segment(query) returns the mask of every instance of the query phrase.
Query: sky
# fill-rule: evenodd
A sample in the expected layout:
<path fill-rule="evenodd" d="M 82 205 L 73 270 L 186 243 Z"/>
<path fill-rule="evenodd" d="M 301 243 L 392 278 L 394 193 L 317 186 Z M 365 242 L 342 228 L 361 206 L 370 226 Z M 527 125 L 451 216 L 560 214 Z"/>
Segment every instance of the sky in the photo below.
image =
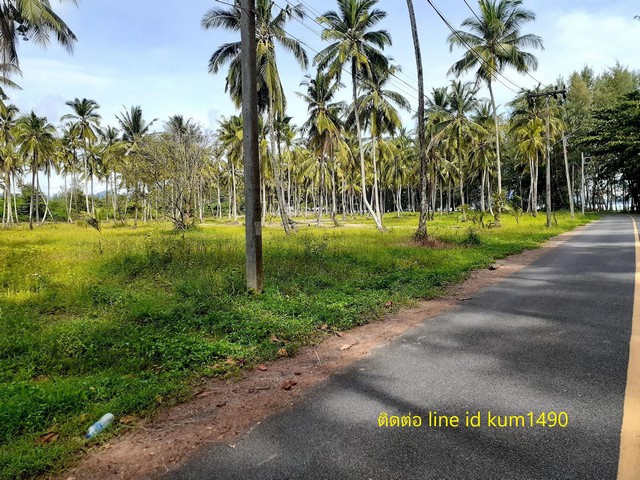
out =
<path fill-rule="evenodd" d="M 216 129 L 220 118 L 238 113 L 225 92 L 225 68 L 215 75 L 208 74 L 208 61 L 214 49 L 225 43 L 239 40 L 239 34 L 220 30 L 203 30 L 200 24 L 203 16 L 210 8 L 227 8 L 225 0 L 80 0 L 78 7 L 69 1 L 51 0 L 52 5 L 79 38 L 72 55 L 54 43 L 45 49 L 28 42 L 21 42 L 19 49 L 22 78 L 15 79 L 23 90 L 7 90 L 11 102 L 25 112 L 34 111 L 56 125 L 60 124 L 60 117 L 70 110 L 64 103 L 77 97 L 98 101 L 103 125 L 117 125 L 116 114 L 139 104 L 147 120 L 158 119 L 153 127 L 160 128 L 169 115 L 180 114 L 198 122 L 205 128 Z M 640 13 L 638 0 L 524 0 L 523 6 L 536 14 L 536 21 L 525 25 L 522 32 L 542 36 L 544 51 L 532 51 L 538 58 L 539 68 L 528 76 L 507 70 L 501 84 L 495 84 L 496 101 L 502 107 L 512 99 L 518 89 L 554 84 L 560 76 L 565 77 L 589 64 L 597 73 L 618 63 L 640 70 L 640 21 L 633 18 Z M 309 71 L 303 71 L 288 52 L 278 51 L 279 68 L 288 102 L 288 112 L 297 126 L 306 120 L 306 106 L 293 92 L 305 90 L 300 84 L 306 74 L 313 74 L 312 57 L 325 46 L 319 36 L 320 26 L 313 21 L 320 14 L 336 8 L 335 0 L 301 0 L 310 17 L 301 22 L 293 20 L 285 27 L 288 33 L 304 42 L 310 61 Z M 446 41 L 450 31 L 426 0 L 414 0 L 423 58 L 426 91 L 445 85 L 453 78 L 446 73 L 464 51 L 458 48 L 451 52 Z M 385 51 L 402 70 L 390 86 L 406 96 L 415 111 L 417 107 L 415 60 L 406 4 L 404 0 L 380 0 L 377 6 L 389 14 L 379 25 L 391 34 L 393 45 Z M 473 14 L 463 0 L 432 0 L 454 27 Z M 350 99 L 349 83 L 345 77 L 343 99 Z M 288 0 L 273 0 L 275 9 L 286 6 Z M 408 112 L 403 118 L 410 129 L 414 124 Z M 477 0 L 468 0 L 469 5 L 477 10 Z M 480 95 L 489 96 L 484 88 Z"/>

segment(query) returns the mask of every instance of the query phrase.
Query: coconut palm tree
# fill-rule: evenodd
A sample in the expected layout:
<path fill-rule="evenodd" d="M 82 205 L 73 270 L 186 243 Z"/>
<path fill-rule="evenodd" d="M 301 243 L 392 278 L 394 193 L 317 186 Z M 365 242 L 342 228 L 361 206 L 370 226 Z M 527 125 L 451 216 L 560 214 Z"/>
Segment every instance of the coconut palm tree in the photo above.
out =
<path fill-rule="evenodd" d="M 55 36 L 57 42 L 70 51 L 77 40 L 76 36 L 66 24 L 53 10 L 49 0 L 3 0 L 0 4 L 0 55 L 2 59 L 1 64 L 18 67 L 19 63 L 17 48 L 19 39 L 30 40 L 39 45 L 45 46 L 49 44 L 51 35 Z M 77 4 L 78 0 L 62 0 Z"/>
<path fill-rule="evenodd" d="M 36 192 L 39 196 L 39 187 L 37 179 L 37 174 L 43 163 L 46 159 L 54 154 L 55 144 L 55 127 L 49 123 L 46 117 L 38 117 L 33 111 L 27 116 L 21 117 L 18 121 L 14 129 L 16 141 L 19 145 L 19 152 L 29 166 L 32 174 L 32 187 L 29 212 L 29 228 L 33 230 L 33 220 L 34 208 L 36 208 L 36 215 L 38 216 L 36 201 Z"/>
<path fill-rule="evenodd" d="M 429 149 L 442 146 L 456 158 L 459 172 L 459 183 L 462 214 L 462 218 L 466 217 L 464 191 L 465 165 L 475 138 L 487 132 L 484 128 L 473 120 L 469 115 L 478 105 L 477 92 L 477 87 L 469 82 L 465 83 L 455 80 L 450 85 L 448 102 L 449 108 L 430 119 L 434 133 L 430 142 Z"/>
<path fill-rule="evenodd" d="M 302 126 L 302 132 L 309 137 L 309 145 L 315 152 L 319 159 L 320 176 L 318 191 L 319 195 L 317 225 L 320 225 L 322 214 L 322 193 L 324 186 L 324 165 L 327 159 L 332 157 L 332 151 L 339 139 L 342 126 L 340 116 L 346 105 L 340 101 L 334 101 L 336 94 L 342 85 L 337 80 L 332 80 L 323 72 L 318 70 L 314 79 L 309 77 L 301 83 L 307 86 L 307 93 L 296 92 L 298 96 L 308 104 L 308 119 Z"/>
<path fill-rule="evenodd" d="M 219 121 L 219 127 L 217 135 L 221 145 L 224 149 L 226 155 L 227 161 L 229 184 L 229 217 L 233 216 L 234 221 L 238 221 L 237 196 L 238 188 L 237 181 L 238 170 L 241 168 L 243 155 L 243 120 L 241 116 L 233 116 L 225 118 Z"/>
<path fill-rule="evenodd" d="M 126 153 L 127 148 L 127 144 L 121 140 L 121 132 L 116 128 L 108 125 L 106 128 L 99 131 L 100 142 L 99 146 L 99 155 L 101 160 L 102 170 L 106 183 L 108 193 L 109 189 L 109 183 L 112 182 L 111 201 L 114 219 L 118 219 L 118 172 Z"/>
<path fill-rule="evenodd" d="M 363 94 L 358 98 L 359 114 L 364 119 L 363 127 L 371 132 L 371 155 L 373 172 L 372 204 L 378 217 L 382 217 L 379 195 L 377 155 L 378 144 L 384 134 L 394 134 L 400 128 L 402 123 L 399 115 L 396 106 L 406 111 L 410 111 L 410 105 L 406 98 L 396 91 L 386 88 L 391 77 L 390 73 L 396 70 L 391 66 L 387 69 L 381 70 L 373 69 L 370 77 L 365 79 L 362 83 Z M 347 124 L 353 124 L 355 109 L 352 109 L 347 119 Z"/>
<path fill-rule="evenodd" d="M 492 208 L 492 201 L 491 178 L 494 171 L 495 150 L 492 145 L 491 122 L 492 124 L 492 108 L 488 101 L 480 101 L 477 106 L 473 114 L 473 120 L 478 124 L 484 127 L 484 131 L 475 138 L 475 147 L 471 155 L 471 162 L 473 170 L 480 173 L 481 180 L 480 197 L 481 212 L 485 212 L 487 208 L 492 215 L 496 215 L 496 224 L 499 224 L 499 209 L 495 213 Z M 485 198 L 489 201 L 485 205 Z"/>
<path fill-rule="evenodd" d="M 385 30 L 373 30 L 373 27 L 386 17 L 386 12 L 375 7 L 379 0 L 338 0 L 338 11 L 328 11 L 317 20 L 326 26 L 322 32 L 322 39 L 332 43 L 316 55 L 314 62 L 319 69 L 327 69 L 330 77 L 340 79 L 344 68 L 350 67 L 354 113 L 360 157 L 360 172 L 363 201 L 379 230 L 385 230 L 381 220 L 366 197 L 366 172 L 358 97 L 358 81 L 372 76 L 373 71 L 388 71 L 388 60 L 382 51 L 386 46 L 391 45 L 391 35 Z"/>
<path fill-rule="evenodd" d="M 564 125 L 560 117 L 561 113 L 556 103 L 550 104 L 547 112 L 546 100 L 542 97 L 529 98 L 523 91 L 511 104 L 513 111 L 510 121 L 510 131 L 519 142 L 517 149 L 519 154 L 529 160 L 529 168 L 531 175 L 531 184 L 529 196 L 529 204 L 533 217 L 537 215 L 539 167 L 540 158 L 546 159 L 545 153 L 546 147 L 546 122 L 548 116 L 550 140 L 554 141 L 560 138 L 565 130 Z"/>
<path fill-rule="evenodd" d="M 536 20 L 535 12 L 521 8 L 523 0 L 479 0 L 479 10 L 478 17 L 472 16 L 463 21 L 461 27 L 468 29 L 454 32 L 448 38 L 451 51 L 456 45 L 467 49 L 463 57 L 452 66 L 449 72 L 460 75 L 470 70 L 477 69 L 475 73 L 476 79 L 486 83 L 489 91 L 494 118 L 498 188 L 498 194 L 502 193 L 502 179 L 498 117 L 493 88 L 493 84 L 499 74 L 509 67 L 514 67 L 519 73 L 537 69 L 538 62 L 534 55 L 522 49 L 527 48 L 543 48 L 541 37 L 533 34 L 521 34 L 523 24 Z"/>
<path fill-rule="evenodd" d="M 95 161 L 96 156 L 92 154 L 92 147 L 97 143 L 101 117 L 97 110 L 101 107 L 94 100 L 83 98 L 84 99 L 75 98 L 74 100 L 65 102 L 66 105 L 71 108 L 72 112 L 62 116 L 60 120 L 71 122 L 71 133 L 77 140 L 83 151 L 83 165 L 85 177 L 85 188 L 86 212 L 95 215 L 95 210 L 93 194 L 93 187 L 94 173 L 96 169 Z M 89 197 L 91 197 L 91 208 L 89 205 Z"/>
<path fill-rule="evenodd" d="M 4 206 L 2 214 L 2 225 L 8 225 L 13 223 L 11 207 L 11 179 L 20 170 L 19 156 L 16 155 L 14 141 L 14 129 L 19 111 L 18 107 L 11 105 L 0 104 L 0 172 L 2 172 L 4 179 Z"/>
<path fill-rule="evenodd" d="M 281 218 L 286 233 L 290 233 L 294 228 L 294 224 L 289 214 L 282 182 L 281 160 L 276 151 L 276 118 L 283 118 L 286 107 L 286 100 L 279 73 L 276 55 L 276 45 L 291 53 L 302 68 L 308 68 L 308 57 L 300 42 L 287 34 L 283 27 L 292 19 L 302 20 L 305 16 L 303 6 L 288 4 L 275 15 L 273 13 L 274 2 L 270 0 L 256 0 L 256 27 L 258 86 L 258 110 L 262 113 L 266 112 L 268 118 L 270 146 L 275 184 Z M 237 107 L 241 105 L 242 93 L 241 70 L 241 41 L 223 44 L 212 55 L 209 62 L 209 71 L 215 75 L 224 64 L 229 64 L 226 80 L 226 88 Z M 230 9 L 215 8 L 208 11 L 204 16 L 201 23 L 203 28 L 208 29 L 220 28 L 239 33 L 241 16 L 240 2 L 236 0 Z"/>
<path fill-rule="evenodd" d="M 148 134 L 152 125 L 157 119 L 155 119 L 148 123 L 144 120 L 142 110 L 140 106 L 131 106 L 129 111 L 125 110 L 116 116 L 122 132 L 122 140 L 129 144 L 130 150 L 133 151 L 137 150 L 138 142 L 147 134 Z"/>
<path fill-rule="evenodd" d="M 141 143 L 144 137 L 150 132 L 150 128 L 157 119 L 148 122 L 144 119 L 142 110 L 140 106 L 131 106 L 130 109 L 120 113 L 116 117 L 122 131 L 122 139 L 127 145 L 127 150 L 125 154 L 125 160 L 122 165 L 123 169 L 122 176 L 128 192 L 132 189 L 135 212 L 134 222 L 134 226 L 137 226 L 138 213 L 139 207 L 139 198 L 142 192 L 142 179 L 136 162 Z"/>
<path fill-rule="evenodd" d="M 428 205 L 427 198 L 428 176 L 428 161 L 426 152 L 427 148 L 425 121 L 424 80 L 422 59 L 417 24 L 412 0 L 406 0 L 409 15 L 416 65 L 418 85 L 418 100 L 417 142 L 419 151 L 420 165 L 420 210 L 419 223 L 415 235 L 416 239 L 421 240 L 426 240 L 428 236 L 427 227 Z M 399 216 L 400 210 L 397 211 Z"/>

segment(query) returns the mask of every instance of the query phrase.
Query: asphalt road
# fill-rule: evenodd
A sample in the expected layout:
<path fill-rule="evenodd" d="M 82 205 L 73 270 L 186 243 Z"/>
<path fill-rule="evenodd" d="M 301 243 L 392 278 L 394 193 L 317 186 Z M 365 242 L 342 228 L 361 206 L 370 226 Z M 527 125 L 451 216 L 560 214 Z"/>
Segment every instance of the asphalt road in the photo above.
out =
<path fill-rule="evenodd" d="M 454 311 L 426 320 L 422 325 L 316 388 L 307 398 L 288 411 L 269 419 L 242 437 L 233 448 L 227 445 L 208 446 L 183 467 L 164 475 L 164 479 L 385 479 L 616 479 L 633 307 L 635 260 L 633 225 L 629 216 L 617 216 L 598 221 L 518 273 L 486 289 Z M 378 427 L 379 413 L 420 415 L 424 422 L 420 428 Z M 537 421 L 540 412 L 567 412 L 567 427 L 529 426 L 529 411 Z M 527 426 L 489 427 L 488 411 L 493 415 L 523 416 Z M 460 417 L 460 427 L 428 427 L 429 412 Z M 481 414 L 481 424 L 478 428 L 464 426 L 465 414 Z"/>

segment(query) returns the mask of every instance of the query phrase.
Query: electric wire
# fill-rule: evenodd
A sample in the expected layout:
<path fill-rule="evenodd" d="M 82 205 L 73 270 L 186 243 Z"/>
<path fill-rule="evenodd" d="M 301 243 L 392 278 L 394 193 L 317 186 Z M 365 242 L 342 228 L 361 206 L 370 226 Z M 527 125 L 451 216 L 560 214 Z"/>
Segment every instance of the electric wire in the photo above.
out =
<path fill-rule="evenodd" d="M 482 23 L 482 21 L 478 15 L 468 2 L 467 0 L 463 0 L 466 5 L 479 22 Z M 540 85 L 544 84 L 540 81 L 530 73 L 528 69 L 524 72 L 527 75 Z M 502 51 L 508 55 L 508 53 L 504 47 L 501 43 L 498 43 L 498 45 L 502 50 Z"/>
<path fill-rule="evenodd" d="M 449 29 L 458 39 L 461 42 L 468 52 L 475 56 L 478 61 L 486 67 L 487 65 L 486 61 L 460 36 L 459 32 L 455 29 L 451 23 L 433 3 L 431 0 L 426 0 L 436 13 Z M 495 79 L 506 88 L 513 92 L 514 94 L 518 94 L 523 88 L 500 72 L 495 72 L 499 75 Z M 502 81 L 499 77 L 501 77 L 508 82 L 515 86 L 519 90 L 515 90 L 511 87 Z"/>
<path fill-rule="evenodd" d="M 391 81 L 389 82 L 404 93 L 413 96 L 411 97 L 418 101 L 419 92 L 417 88 L 401 78 L 394 72 L 388 72 L 391 76 L 415 92 L 410 94 Z M 305 5 L 311 12 L 315 14 L 319 17 L 322 16 L 321 14 L 307 3 L 305 1 L 301 0 L 301 3 Z M 322 39 L 322 34 L 319 32 L 313 29 L 300 20 L 296 18 L 299 22 L 303 23 L 303 25 Z M 305 18 L 309 18 L 315 23 L 323 29 L 327 27 L 324 25 L 315 18 L 308 16 Z M 289 5 L 294 6 L 290 0 L 285 0 Z M 429 97 L 425 94 L 423 96 L 426 101 Z M 407 76 L 411 81 L 416 81 L 414 80 Z M 279 8 L 283 8 L 275 3 Z M 398 70 L 399 74 L 403 71 Z"/>

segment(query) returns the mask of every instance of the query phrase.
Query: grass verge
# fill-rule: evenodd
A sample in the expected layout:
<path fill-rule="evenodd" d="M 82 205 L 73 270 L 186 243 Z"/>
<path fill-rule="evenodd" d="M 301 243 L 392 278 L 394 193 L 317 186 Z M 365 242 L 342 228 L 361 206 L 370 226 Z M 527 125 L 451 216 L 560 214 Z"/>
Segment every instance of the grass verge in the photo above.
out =
<path fill-rule="evenodd" d="M 82 437 L 88 426 L 108 411 L 129 421 L 190 396 L 192 383 L 203 376 L 232 376 L 247 366 L 293 353 L 301 346 L 318 340 L 320 326 L 343 330 L 377 319 L 393 308 L 437 295 L 442 286 L 462 280 L 471 269 L 486 267 L 496 259 L 537 246 L 550 237 L 595 218 L 557 214 L 558 225 L 545 229 L 543 218 L 522 217 L 519 225 L 505 215 L 500 229 L 486 229 L 458 223 L 456 216 L 438 217 L 429 224 L 430 232 L 445 246 L 435 249 L 421 247 L 410 239 L 418 219 L 412 215 L 385 218 L 390 232 L 381 234 L 369 227 L 320 228 L 302 227 L 298 234 L 287 237 L 276 228 L 264 229 L 266 290 L 255 298 L 244 293 L 243 227 L 215 225 L 180 234 L 165 224 L 147 224 L 137 229 L 104 227 L 102 232 L 65 224 L 48 225 L 33 232 L 21 229 L 0 232 L 0 332 L 0 479 L 31 478 L 63 469 L 80 451 L 129 427 L 120 423 L 90 442 Z"/>

